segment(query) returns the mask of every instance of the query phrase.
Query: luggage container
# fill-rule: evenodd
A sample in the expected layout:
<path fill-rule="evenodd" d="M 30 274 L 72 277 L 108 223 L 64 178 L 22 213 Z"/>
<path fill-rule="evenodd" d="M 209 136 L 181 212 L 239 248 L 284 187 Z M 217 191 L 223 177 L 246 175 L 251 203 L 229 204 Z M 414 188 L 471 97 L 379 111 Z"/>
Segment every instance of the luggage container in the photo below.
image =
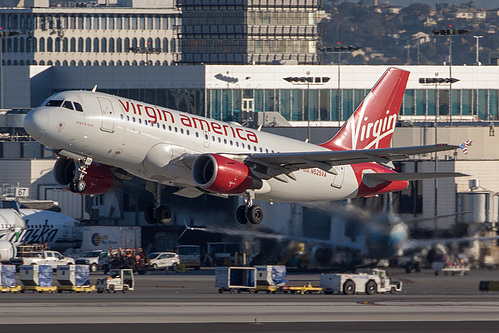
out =
<path fill-rule="evenodd" d="M 21 290 L 21 286 L 15 286 L 16 266 L 14 265 L 0 265 L 0 292 L 4 293 L 5 292 L 16 292 Z"/>
<path fill-rule="evenodd" d="M 44 292 L 54 292 L 58 288 L 52 285 L 52 266 L 48 265 L 21 265 L 19 269 L 20 275 L 20 279 L 23 285 L 21 292 L 25 293 L 24 292 L 29 290 L 33 291 Z"/>
<path fill-rule="evenodd" d="M 80 292 L 87 292 L 96 291 L 95 286 L 90 285 L 89 278 L 90 273 L 90 269 L 88 265 L 71 265 L 69 266 L 59 266 L 57 270 L 57 280 L 60 285 L 58 288 L 58 292 L 66 291 L 73 292 L 73 291 Z"/>
<path fill-rule="evenodd" d="M 219 287 L 219 293 L 223 293 L 224 291 L 228 291 L 231 293 L 236 290 L 239 294 L 242 291 L 247 291 L 251 293 L 256 289 L 256 274 L 257 270 L 253 267 L 216 267 L 215 272 L 215 287 Z"/>
<path fill-rule="evenodd" d="M 261 266 L 254 266 L 257 270 L 257 286 L 255 292 L 262 291 L 266 291 L 267 293 L 280 291 L 281 288 L 285 286 L 288 281 L 286 278 L 286 266 L 280 265 L 263 265 Z"/>

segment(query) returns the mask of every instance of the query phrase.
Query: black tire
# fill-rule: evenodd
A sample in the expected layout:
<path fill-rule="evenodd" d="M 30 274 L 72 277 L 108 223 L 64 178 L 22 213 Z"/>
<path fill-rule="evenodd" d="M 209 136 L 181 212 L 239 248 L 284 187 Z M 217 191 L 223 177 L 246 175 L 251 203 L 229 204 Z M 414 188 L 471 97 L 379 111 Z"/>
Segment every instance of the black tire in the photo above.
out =
<path fill-rule="evenodd" d="M 406 265 L 405 270 L 407 274 L 410 274 L 412 270 L 412 265 Z"/>
<path fill-rule="evenodd" d="M 155 213 L 155 219 L 158 224 L 166 225 L 167 224 L 171 221 L 172 216 L 171 212 L 169 208 L 165 206 L 160 206 L 156 208 Z"/>
<path fill-rule="evenodd" d="M 178 270 L 177 269 L 178 264 L 176 263 L 175 263 L 171 266 L 171 270 L 174 271 Z"/>
<path fill-rule="evenodd" d="M 124 285 L 122 291 L 122 293 L 126 293 L 129 289 L 130 288 L 126 285 Z"/>
<path fill-rule="evenodd" d="M 148 224 L 156 224 L 156 220 L 154 216 L 154 212 L 155 208 L 153 206 L 148 206 L 144 212 L 144 216 L 145 220 Z"/>
<path fill-rule="evenodd" d="M 247 218 L 249 222 L 256 225 L 256 224 L 260 224 L 263 220 L 264 216 L 263 210 L 260 206 L 256 205 L 249 207 L 246 212 Z"/>
<path fill-rule="evenodd" d="M 113 284 L 110 284 L 108 287 L 108 293 L 114 293 L 116 292 L 115 287 Z"/>
<path fill-rule="evenodd" d="M 157 264 L 153 264 L 152 267 L 153 270 L 156 271 L 158 270 L 158 268 Z"/>
<path fill-rule="evenodd" d="M 93 263 L 95 264 L 91 264 L 90 267 L 90 271 L 92 272 L 96 272 L 98 268 L 97 264 Z"/>
<path fill-rule="evenodd" d="M 236 218 L 238 223 L 242 224 L 246 224 L 249 222 L 246 213 L 246 207 L 244 206 L 239 206 L 236 210 Z"/>
<path fill-rule="evenodd" d="M 347 280 L 343 286 L 343 293 L 346 295 L 353 295 L 355 292 L 355 285 L 353 281 L 349 280 L 348 281 Z"/>
<path fill-rule="evenodd" d="M 219 288 L 219 290 L 218 290 L 220 294 L 223 293 L 224 289 L 223 291 L 223 288 Z"/>
<path fill-rule="evenodd" d="M 366 287 L 366 294 L 370 295 L 377 294 L 377 287 L 376 283 L 372 280 L 371 280 L 367 282 Z"/>

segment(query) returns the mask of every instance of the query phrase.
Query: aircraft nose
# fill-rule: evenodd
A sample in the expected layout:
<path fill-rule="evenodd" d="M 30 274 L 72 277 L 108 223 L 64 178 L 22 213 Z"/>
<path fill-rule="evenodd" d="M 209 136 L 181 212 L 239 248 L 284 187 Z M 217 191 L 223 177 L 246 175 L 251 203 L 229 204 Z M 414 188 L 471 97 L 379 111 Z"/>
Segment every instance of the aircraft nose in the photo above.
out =
<path fill-rule="evenodd" d="M 42 137 L 45 133 L 48 125 L 49 119 L 47 112 L 41 108 L 37 108 L 29 112 L 24 118 L 23 125 L 25 129 L 33 138 L 38 139 Z"/>

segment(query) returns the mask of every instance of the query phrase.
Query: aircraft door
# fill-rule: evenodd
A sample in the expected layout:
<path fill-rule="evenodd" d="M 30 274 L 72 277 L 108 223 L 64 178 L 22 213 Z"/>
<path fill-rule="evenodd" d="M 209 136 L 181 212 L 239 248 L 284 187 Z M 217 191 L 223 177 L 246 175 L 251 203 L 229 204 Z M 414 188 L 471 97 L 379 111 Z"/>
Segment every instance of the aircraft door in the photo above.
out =
<path fill-rule="evenodd" d="M 341 189 L 344 179 L 345 167 L 343 166 L 336 166 L 335 169 L 337 171 L 337 175 L 335 175 L 332 183 L 331 186 L 338 189 Z"/>
<path fill-rule="evenodd" d="M 99 97 L 96 99 L 98 99 L 101 109 L 102 115 L 101 130 L 103 131 L 110 132 L 114 132 L 114 111 L 110 100 L 106 98 Z"/>

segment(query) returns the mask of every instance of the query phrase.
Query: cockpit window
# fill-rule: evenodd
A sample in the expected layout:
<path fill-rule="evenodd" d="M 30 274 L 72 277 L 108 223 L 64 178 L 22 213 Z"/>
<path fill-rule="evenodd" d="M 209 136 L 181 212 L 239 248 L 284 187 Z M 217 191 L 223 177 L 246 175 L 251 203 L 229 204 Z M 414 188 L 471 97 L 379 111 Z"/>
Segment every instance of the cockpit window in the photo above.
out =
<path fill-rule="evenodd" d="M 60 107 L 63 103 L 63 101 L 61 100 L 51 100 L 47 102 L 45 106 L 54 107 Z"/>
<path fill-rule="evenodd" d="M 83 108 L 82 108 L 81 104 L 77 103 L 79 102 L 74 102 L 74 104 L 76 111 L 78 111 L 83 112 Z"/>
<path fill-rule="evenodd" d="M 70 101 L 66 100 L 65 102 L 64 100 L 63 107 L 71 110 L 74 110 L 73 105 L 74 104 Z"/>

